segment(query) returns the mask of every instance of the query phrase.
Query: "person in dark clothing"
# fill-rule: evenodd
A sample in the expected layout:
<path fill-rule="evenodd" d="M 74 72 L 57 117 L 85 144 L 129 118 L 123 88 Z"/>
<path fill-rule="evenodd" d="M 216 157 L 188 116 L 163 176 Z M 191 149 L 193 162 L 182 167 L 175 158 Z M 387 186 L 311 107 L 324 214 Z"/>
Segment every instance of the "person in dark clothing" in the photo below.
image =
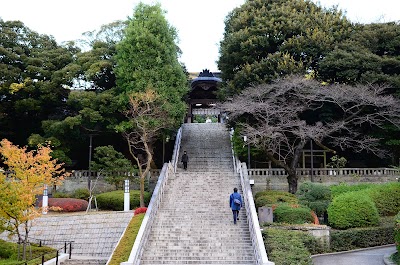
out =
<path fill-rule="evenodd" d="M 186 151 L 184 151 L 184 154 L 182 156 L 181 161 L 183 164 L 184 169 L 187 170 L 187 166 L 189 159 L 189 158 Z"/>
<path fill-rule="evenodd" d="M 237 188 L 234 188 L 234 191 L 230 196 L 229 204 L 231 209 L 232 209 L 233 215 L 234 224 L 236 224 L 237 220 L 239 220 L 238 216 L 239 214 L 240 208 L 241 208 L 243 203 L 242 198 L 242 197 L 238 192 Z"/>

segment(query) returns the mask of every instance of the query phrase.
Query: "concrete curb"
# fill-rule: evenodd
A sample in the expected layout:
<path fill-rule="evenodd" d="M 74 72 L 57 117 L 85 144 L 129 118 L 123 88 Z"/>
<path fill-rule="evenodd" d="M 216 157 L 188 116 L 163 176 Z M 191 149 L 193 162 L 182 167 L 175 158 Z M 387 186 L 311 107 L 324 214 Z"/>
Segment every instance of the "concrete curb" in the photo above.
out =
<path fill-rule="evenodd" d="M 64 254 L 60 254 L 58 258 L 58 263 L 60 263 L 67 260 L 69 256 L 68 254 L 62 253 Z M 54 258 L 50 260 L 45 262 L 44 265 L 56 265 L 56 258 Z"/>
<path fill-rule="evenodd" d="M 376 249 L 388 247 L 395 246 L 395 244 L 389 244 L 387 245 L 379 246 L 364 248 L 352 250 L 345 251 L 339 252 L 326 253 L 313 255 L 310 257 L 328 256 L 333 255 L 331 256 L 338 255 L 348 253 L 358 252 L 367 250 L 371 250 Z M 387 263 L 391 265 L 394 263 Z M 396 252 L 394 252 L 389 255 L 391 255 Z"/>

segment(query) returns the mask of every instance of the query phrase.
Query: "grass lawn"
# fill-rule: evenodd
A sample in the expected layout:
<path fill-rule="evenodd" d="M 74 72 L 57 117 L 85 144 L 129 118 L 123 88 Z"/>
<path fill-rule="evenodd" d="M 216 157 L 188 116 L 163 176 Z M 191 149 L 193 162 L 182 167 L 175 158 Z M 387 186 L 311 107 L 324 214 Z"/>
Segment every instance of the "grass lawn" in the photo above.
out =
<path fill-rule="evenodd" d="M 16 243 L 12 243 L 0 240 L 0 265 L 12 265 L 23 264 L 22 260 L 17 261 L 18 253 L 18 246 Z M 41 255 L 47 253 L 51 252 L 51 254 L 45 255 L 45 261 L 49 260 L 55 257 L 56 253 L 56 250 L 52 248 L 43 246 L 42 248 L 32 244 L 31 247 L 32 254 L 32 258 L 39 257 L 36 259 L 29 262 L 27 264 L 35 265 L 41 263 Z M 27 254 L 29 258 L 29 248 L 27 248 Z M 22 246 L 21 249 L 22 252 Z"/>
<path fill-rule="evenodd" d="M 124 262 L 128 260 L 129 256 L 137 235 L 145 215 L 143 212 L 142 214 L 134 215 L 130 222 L 123 237 L 119 243 L 113 254 L 110 262 L 109 265 L 118 265 L 122 262 Z"/>

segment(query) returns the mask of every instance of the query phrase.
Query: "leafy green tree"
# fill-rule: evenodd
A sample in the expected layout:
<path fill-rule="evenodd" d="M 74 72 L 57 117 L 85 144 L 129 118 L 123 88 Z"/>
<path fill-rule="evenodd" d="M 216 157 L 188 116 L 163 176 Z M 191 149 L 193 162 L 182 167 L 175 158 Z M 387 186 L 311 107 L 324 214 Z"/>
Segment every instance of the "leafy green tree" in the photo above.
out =
<path fill-rule="evenodd" d="M 6 137 L 19 144 L 25 144 L 29 134 L 40 132 L 41 120 L 63 117 L 65 109 L 65 101 L 69 93 L 68 87 L 71 86 L 76 68 L 73 64 L 74 56 L 78 49 L 70 45 L 60 46 L 52 37 L 39 34 L 31 30 L 19 21 L 4 21 L 0 19 L 0 135 L 0 139 Z"/>
<path fill-rule="evenodd" d="M 103 171 L 106 175 L 106 180 L 111 184 L 115 185 L 116 189 L 122 186 L 123 181 L 128 178 L 128 179 L 132 179 L 135 174 L 134 169 L 131 162 L 121 153 L 115 150 L 113 146 L 110 145 L 106 146 L 100 146 L 95 148 L 94 156 L 94 160 L 91 168 L 96 171 Z"/>
<path fill-rule="evenodd" d="M 114 87 L 116 78 L 114 72 L 114 68 L 116 63 L 114 56 L 116 52 L 116 44 L 121 41 L 124 35 L 124 31 L 127 25 L 127 21 L 115 21 L 108 24 L 102 25 L 100 29 L 92 31 L 86 32 L 83 35 L 85 39 L 79 41 L 80 45 L 84 47 L 90 47 L 87 51 L 77 54 L 77 64 L 81 67 L 77 78 L 77 87 L 89 90 L 101 91 L 110 89 Z"/>
<path fill-rule="evenodd" d="M 73 90 L 70 94 L 66 103 L 68 111 L 68 115 L 64 119 L 54 120 L 46 120 L 42 122 L 43 134 L 32 134 L 29 138 L 29 145 L 34 146 L 40 143 L 48 142 L 54 147 L 53 156 L 70 166 L 74 165 L 72 160 L 77 160 L 78 166 L 87 166 L 87 148 L 89 135 L 95 135 L 96 145 L 111 144 L 117 144 L 119 140 L 123 139 L 116 133 L 114 127 L 123 119 L 123 115 L 119 112 L 119 106 L 117 99 L 112 91 L 108 90 L 97 93 L 93 91 Z"/>
<path fill-rule="evenodd" d="M 284 75 L 312 70 L 318 67 L 318 62 L 340 42 L 348 37 L 352 30 L 352 24 L 336 9 L 323 9 L 310 1 L 296 0 L 285 1 L 281 0 L 252 0 L 246 2 L 242 6 L 235 9 L 228 15 L 225 21 L 225 30 L 224 37 L 220 44 L 220 57 L 218 63 L 219 68 L 222 72 L 222 78 L 226 83 L 224 87 L 226 94 L 235 94 L 252 84 L 258 84 L 268 82 Z"/>
<path fill-rule="evenodd" d="M 353 32 L 349 37 L 349 39 L 338 45 L 321 61 L 317 77 L 329 82 L 337 82 L 350 84 L 361 83 L 368 83 L 386 85 L 392 88 L 390 92 L 397 92 L 400 82 L 400 61 L 399 57 L 400 53 L 400 25 L 394 21 L 387 23 L 375 23 L 363 25 L 363 24 L 356 25 Z"/>
<path fill-rule="evenodd" d="M 34 146 L 40 143 L 49 142 L 53 145 L 53 151 L 52 155 L 59 159 L 70 166 L 74 165 L 79 167 L 86 166 L 87 158 L 86 149 L 88 139 L 88 135 L 96 135 L 96 143 L 99 145 L 118 144 L 119 137 L 115 137 L 117 133 L 115 132 L 114 127 L 123 119 L 123 115 L 120 113 L 117 98 L 113 90 L 115 86 L 115 73 L 114 75 L 116 45 L 122 38 L 124 30 L 126 26 L 126 21 L 117 21 L 102 26 L 99 30 L 84 33 L 85 40 L 80 40 L 79 45 L 83 47 L 86 51 L 76 53 L 76 59 L 74 62 L 74 80 L 71 92 L 66 102 L 66 110 L 63 117 L 56 119 L 46 120 L 42 122 L 42 133 L 38 134 L 32 134 L 29 139 L 29 145 Z M 86 151 L 81 151 L 84 146 Z M 77 160 L 77 164 L 72 162 Z"/>
<path fill-rule="evenodd" d="M 188 89 L 184 68 L 178 61 L 178 50 L 176 41 L 176 31 L 167 21 L 159 4 L 152 6 L 141 3 L 134 9 L 134 13 L 130 20 L 123 39 L 117 46 L 116 60 L 117 64 L 115 71 L 117 79 L 117 94 L 121 95 L 122 109 L 128 120 L 116 127 L 123 135 L 127 142 L 130 153 L 138 168 L 141 181 L 140 186 L 141 190 L 140 205 L 144 207 L 144 180 L 151 167 L 153 161 L 154 143 L 162 134 L 164 130 L 176 128 L 182 122 L 186 109 L 186 105 L 182 99 Z"/>

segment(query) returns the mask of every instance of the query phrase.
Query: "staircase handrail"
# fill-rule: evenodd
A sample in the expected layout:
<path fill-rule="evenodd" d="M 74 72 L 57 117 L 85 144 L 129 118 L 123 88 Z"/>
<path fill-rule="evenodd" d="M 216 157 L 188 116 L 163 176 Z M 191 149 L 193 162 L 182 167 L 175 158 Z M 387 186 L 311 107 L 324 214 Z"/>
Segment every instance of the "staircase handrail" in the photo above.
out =
<path fill-rule="evenodd" d="M 237 172 L 239 173 L 240 177 L 243 195 L 246 212 L 253 248 L 256 261 L 256 264 L 261 265 L 274 265 L 274 262 L 269 261 L 262 236 L 254 201 L 250 184 L 247 171 L 247 167 L 245 163 L 241 163 L 239 159 L 236 157 Z"/>
<path fill-rule="evenodd" d="M 155 217 L 160 206 L 168 179 L 170 174 L 174 174 L 174 170 L 173 166 L 171 162 L 165 163 L 162 169 L 156 186 L 152 195 L 151 200 L 144 217 L 136 238 L 129 257 L 128 261 L 120 263 L 123 265 L 139 265 L 142 254 L 143 254 L 144 248 L 148 240 Z"/>
<path fill-rule="evenodd" d="M 173 166 L 174 173 L 176 173 L 177 164 L 179 160 L 179 155 L 181 142 L 182 134 L 182 126 L 181 126 L 178 131 L 176 137 L 174 149 L 171 162 Z"/>
<path fill-rule="evenodd" d="M 231 128 L 230 133 L 230 141 L 232 148 L 231 147 L 232 155 L 234 170 L 234 172 L 239 173 L 236 171 L 237 167 L 236 162 L 236 158 L 235 153 L 233 147 L 233 138 L 234 130 L 235 129 Z"/>

